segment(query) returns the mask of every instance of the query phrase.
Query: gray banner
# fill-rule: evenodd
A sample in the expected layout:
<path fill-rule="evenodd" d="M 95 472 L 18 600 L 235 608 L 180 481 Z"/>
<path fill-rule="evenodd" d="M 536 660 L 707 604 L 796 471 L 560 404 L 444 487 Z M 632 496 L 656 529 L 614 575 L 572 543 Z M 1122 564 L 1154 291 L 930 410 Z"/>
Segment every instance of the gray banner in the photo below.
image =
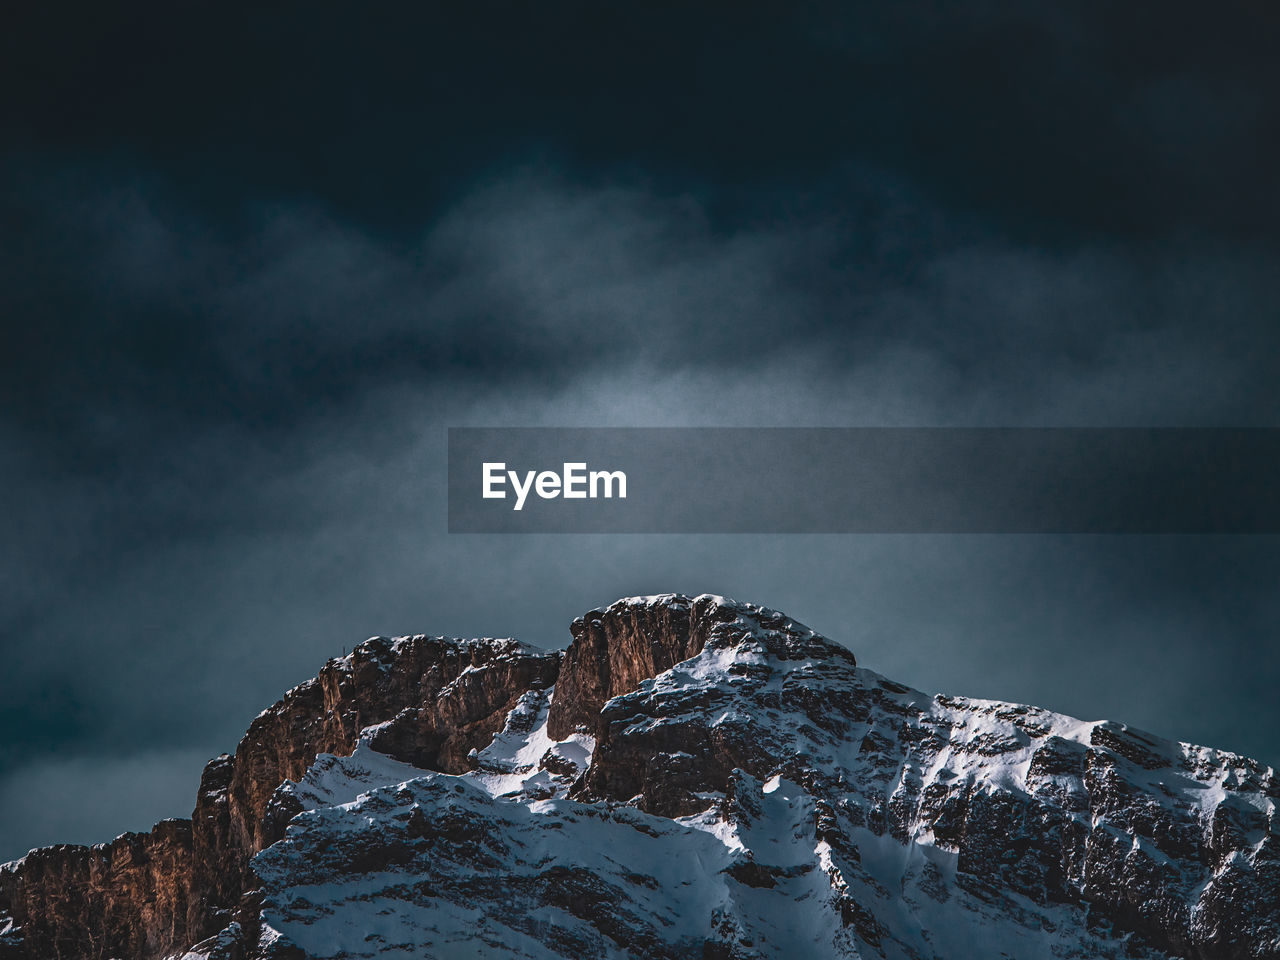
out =
<path fill-rule="evenodd" d="M 451 533 L 1278 533 L 1280 529 L 1280 429 L 693 428 L 449 428 L 448 513 Z"/>

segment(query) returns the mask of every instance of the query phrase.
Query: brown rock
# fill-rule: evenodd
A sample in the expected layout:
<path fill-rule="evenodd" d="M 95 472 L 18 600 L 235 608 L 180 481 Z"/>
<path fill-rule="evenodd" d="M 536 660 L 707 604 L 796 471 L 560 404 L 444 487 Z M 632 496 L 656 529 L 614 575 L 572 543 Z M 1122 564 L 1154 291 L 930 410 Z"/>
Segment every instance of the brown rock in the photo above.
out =
<path fill-rule="evenodd" d="M 679 594 L 652 598 L 635 598 L 618 601 L 602 611 L 596 609 L 573 621 L 570 628 L 573 640 L 565 656 L 549 718 L 548 732 L 553 739 L 562 739 L 577 729 L 597 734 L 601 708 L 609 699 L 637 688 L 640 683 L 699 653 L 716 622 L 735 616 L 712 597 L 690 598 Z"/>
<path fill-rule="evenodd" d="M 284 779 L 299 780 L 319 753 L 350 754 L 364 728 L 391 721 L 375 734 L 378 749 L 431 769 L 460 773 L 472 748 L 487 745 L 523 692 L 555 683 L 561 655 L 538 651 L 512 640 L 455 640 L 417 636 L 397 639 L 373 638 L 357 646 L 350 656 L 329 661 L 316 678 L 297 686 L 255 719 L 232 755 L 216 757 L 204 769 L 192 819 L 164 821 L 146 834 L 126 834 L 111 843 L 92 847 L 58 846 L 38 850 L 0 872 L 0 927 L 7 915 L 19 929 L 0 940 L 1 960 L 148 960 L 217 935 L 240 911 L 243 896 L 255 886 L 249 863 L 253 855 L 280 836 L 288 819 L 277 810 L 269 817 L 271 800 Z"/>
<path fill-rule="evenodd" d="M 3 949 L 0 956 L 36 960 L 95 960 L 99 958 L 156 957 L 188 943 L 186 925 L 191 867 L 191 822 L 186 820 L 166 820 L 147 833 L 126 833 L 108 844 L 92 846 L 61 845 L 33 851 L 15 867 L 0 872 L 0 904 L 22 930 L 22 942 Z"/>

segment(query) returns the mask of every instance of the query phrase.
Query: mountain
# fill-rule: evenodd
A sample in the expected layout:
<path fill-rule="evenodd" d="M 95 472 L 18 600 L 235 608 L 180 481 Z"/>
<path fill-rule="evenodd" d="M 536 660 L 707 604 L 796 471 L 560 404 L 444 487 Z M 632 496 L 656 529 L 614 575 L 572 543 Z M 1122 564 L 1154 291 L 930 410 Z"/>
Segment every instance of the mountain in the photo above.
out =
<path fill-rule="evenodd" d="M 0 867 L 0 960 L 395 958 L 1017 958 L 1180 958 L 1214 960 L 1280 957 L 1280 783 L 1270 768 L 1231 753 L 1164 740 L 1114 722 L 1084 722 L 1034 707 L 922 693 L 858 667 L 852 653 L 778 612 L 717 597 L 667 595 L 623 600 L 574 621 L 569 649 L 549 654 L 510 640 L 370 639 L 256 717 L 234 753 L 211 760 L 202 777 L 193 816 L 93 847 L 56 846 Z"/>

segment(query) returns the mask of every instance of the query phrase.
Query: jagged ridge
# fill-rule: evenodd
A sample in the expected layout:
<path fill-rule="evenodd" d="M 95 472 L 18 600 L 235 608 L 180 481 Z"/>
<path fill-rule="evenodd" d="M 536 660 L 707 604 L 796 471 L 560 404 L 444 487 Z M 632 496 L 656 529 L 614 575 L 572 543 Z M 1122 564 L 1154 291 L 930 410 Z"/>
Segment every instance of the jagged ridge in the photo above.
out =
<path fill-rule="evenodd" d="M 50 848 L 0 872 L 0 907 L 10 918 L 0 957 L 157 957 L 212 935 L 192 957 L 508 955 L 534 957 L 938 956 L 1266 958 L 1280 953 L 1280 872 L 1274 772 L 1235 755 L 1164 741 L 1113 723 L 1085 723 L 1031 707 L 922 694 L 857 667 L 852 654 L 779 613 L 718 598 L 670 596 L 626 599 L 575 621 L 564 659 L 506 641 L 370 640 L 256 719 L 234 757 L 218 758 L 207 768 L 193 823 L 168 822 L 147 835 L 96 848 Z M 72 906 L 63 890 L 90 891 Z"/>

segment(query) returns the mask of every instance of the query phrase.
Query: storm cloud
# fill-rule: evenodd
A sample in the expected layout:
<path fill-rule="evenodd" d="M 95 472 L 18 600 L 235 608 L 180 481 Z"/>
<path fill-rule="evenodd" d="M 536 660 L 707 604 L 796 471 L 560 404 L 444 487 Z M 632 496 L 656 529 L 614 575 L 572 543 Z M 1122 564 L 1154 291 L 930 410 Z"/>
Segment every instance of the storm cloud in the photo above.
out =
<path fill-rule="evenodd" d="M 1275 426 L 1278 395 L 1277 109 L 1276 14 L 1245 3 L 1214 12 L 1167 4 L 1156 18 L 1102 4 L 1034 11 L 995 2 L 946 13 L 929 4 L 740 11 L 730 18 L 662 4 L 628 12 L 574 4 L 450 13 L 413 8 L 135 6 L 129 13 L 28 11 L 6 40 L 0 236 L 0 537 L 0 858 L 52 841 L 95 841 L 190 811 L 200 758 L 228 749 L 258 709 L 368 634 L 510 635 L 556 647 L 576 614 L 621 596 L 671 590 L 720 592 L 778 607 L 853 648 L 863 664 L 921 688 L 1033 702 L 1086 717 L 1109 717 L 1274 761 L 1278 543 L 1267 537 L 448 536 L 445 532 L 445 427 L 452 425 L 892 425 Z"/>

